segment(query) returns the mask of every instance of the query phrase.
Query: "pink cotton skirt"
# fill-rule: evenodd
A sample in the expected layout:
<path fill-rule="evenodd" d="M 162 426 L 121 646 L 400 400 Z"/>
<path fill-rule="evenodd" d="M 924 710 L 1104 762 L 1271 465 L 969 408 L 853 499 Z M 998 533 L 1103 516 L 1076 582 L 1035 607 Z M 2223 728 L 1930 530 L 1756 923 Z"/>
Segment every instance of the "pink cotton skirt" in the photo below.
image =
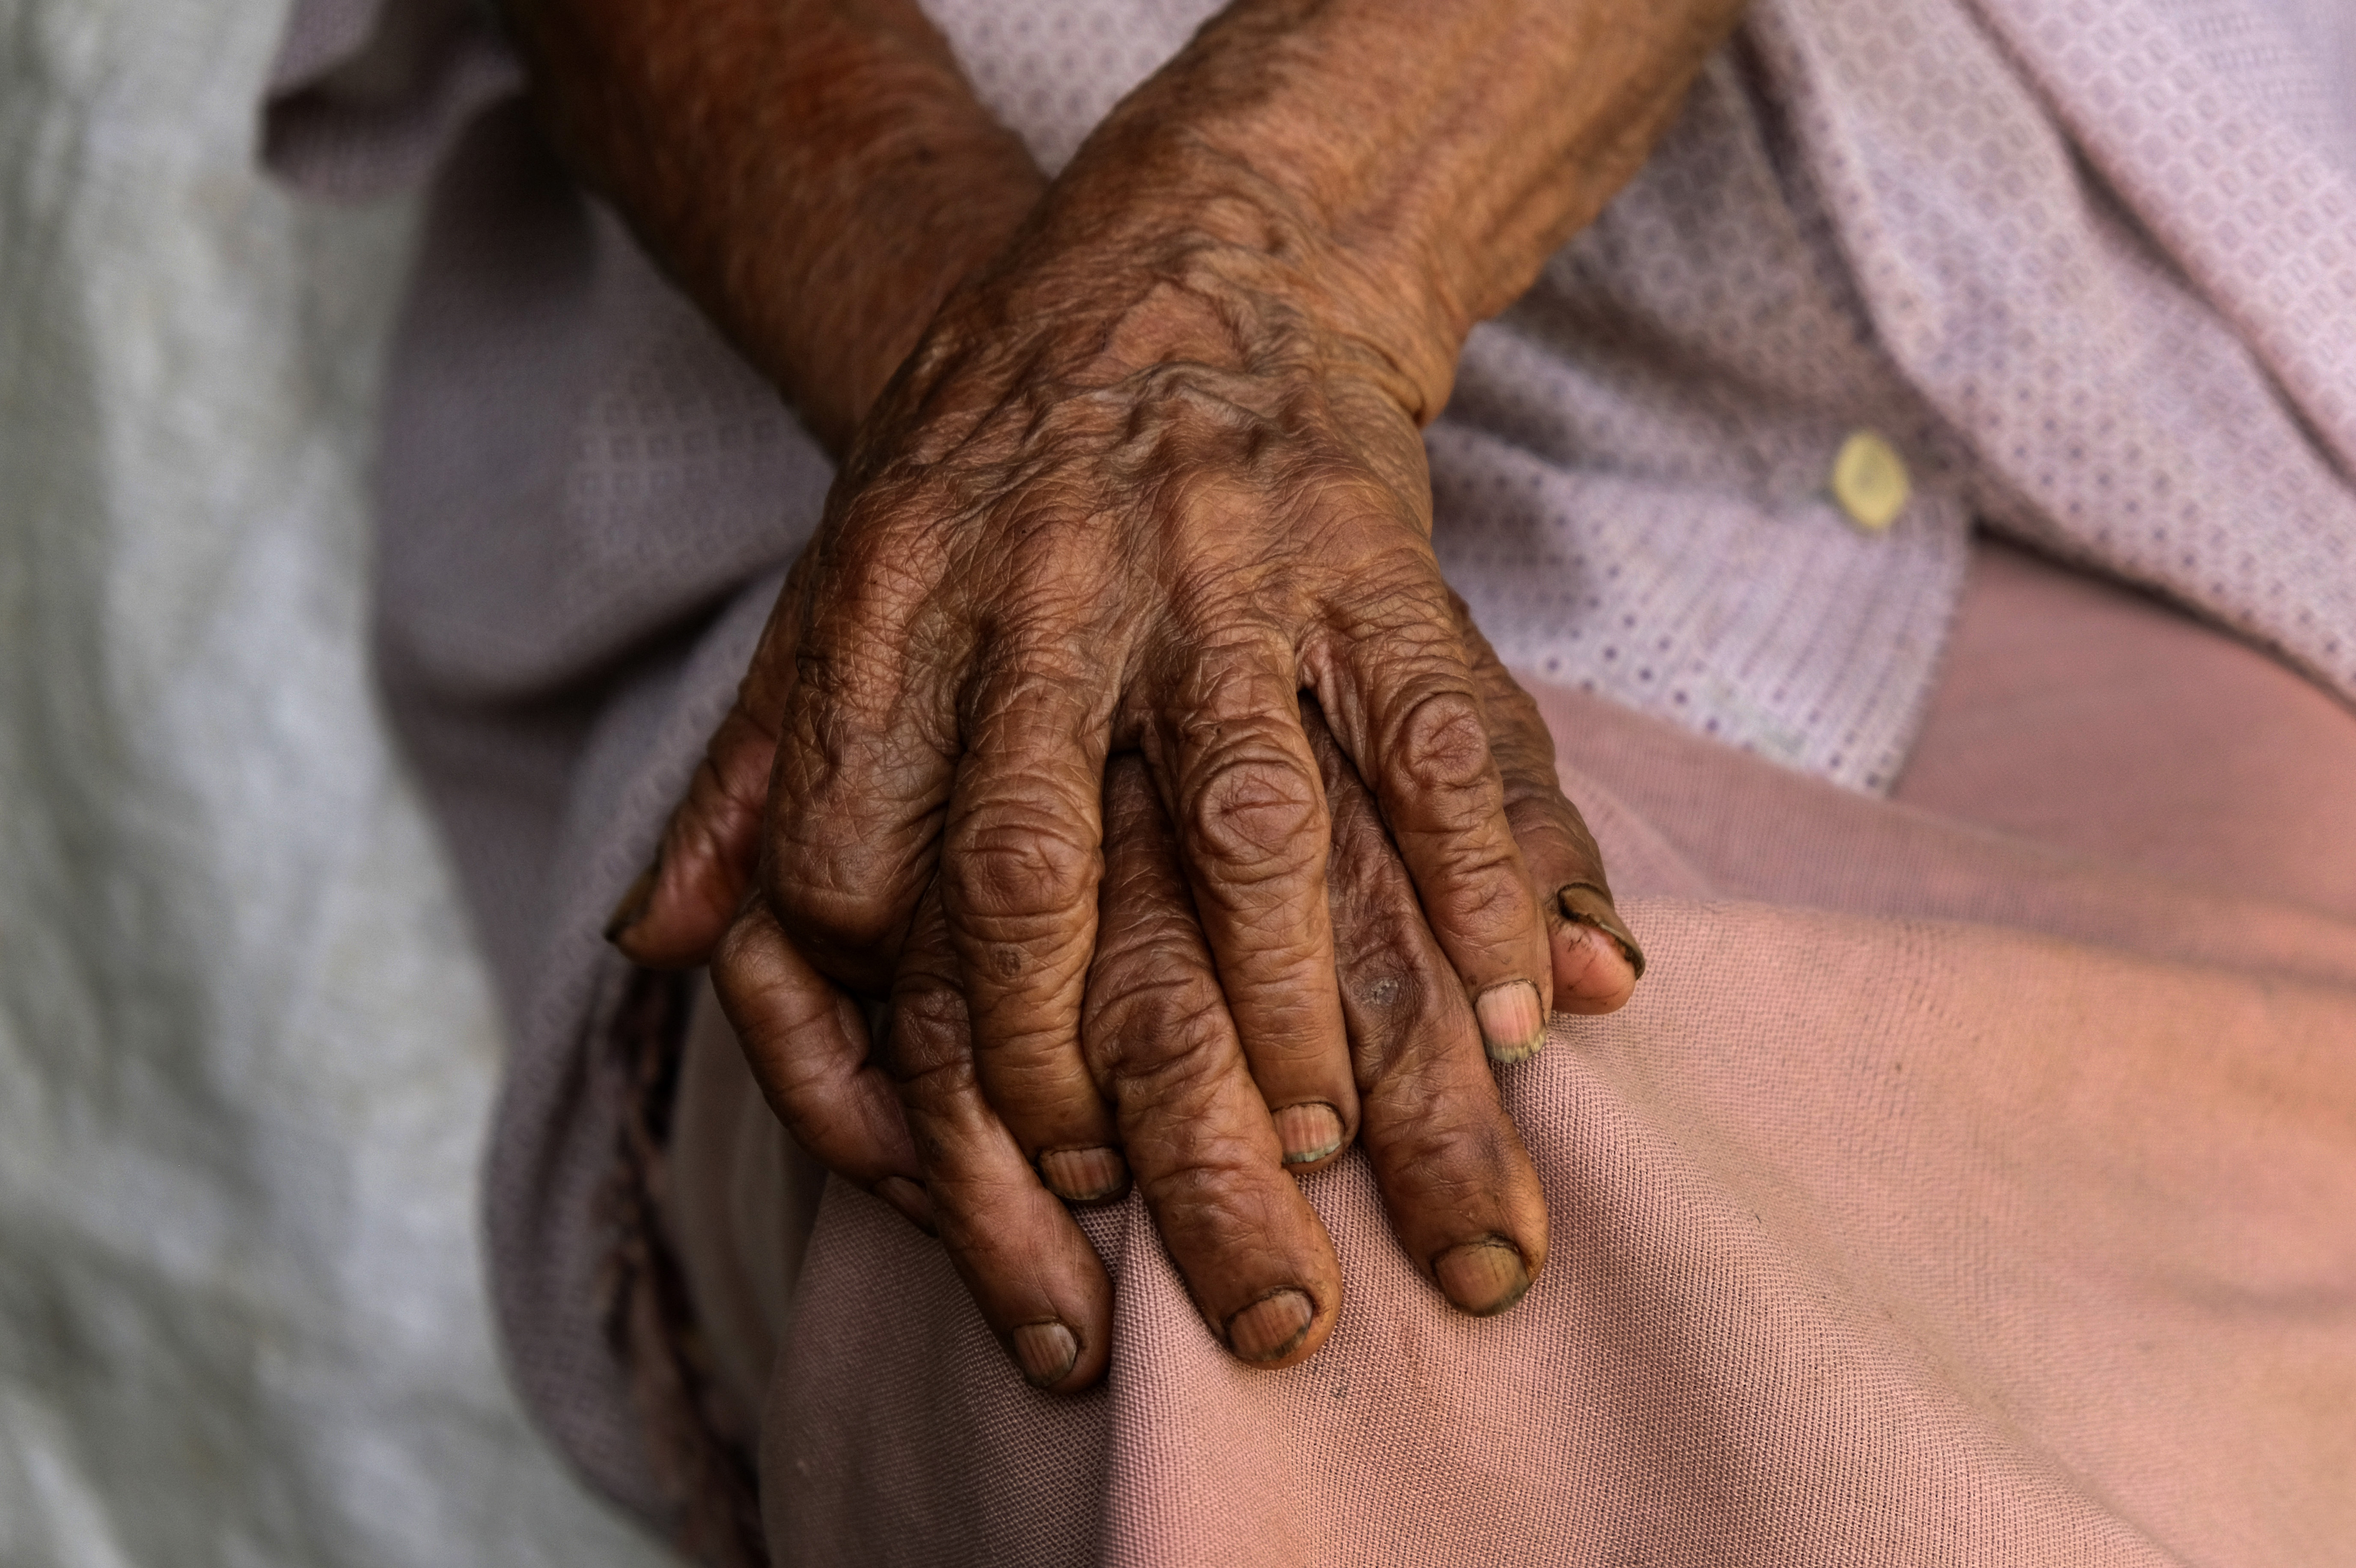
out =
<path fill-rule="evenodd" d="M 1515 1311 L 1484 1321 L 1453 1314 L 1397 1248 L 1365 1165 L 1352 1159 L 1306 1183 L 1344 1260 L 1346 1302 L 1329 1346 L 1300 1368 L 1257 1372 L 1228 1359 L 1199 1320 L 1138 1199 L 1085 1220 L 1119 1286 L 1111 1373 L 1076 1400 L 1035 1394 L 1013 1373 L 937 1245 L 862 1192 L 818 1181 L 769 1119 L 714 1015 L 691 1030 L 661 1200 L 718 1408 L 758 1454 L 758 1504 L 771 1556 L 789 1563 L 2313 1564 L 2356 1562 L 2356 715 L 2266 658 L 2152 602 L 1984 545 L 1921 745 L 1890 800 L 1847 794 L 1571 691 L 1533 685 L 1651 967 L 1629 1007 L 1606 1019 L 1557 1019 L 1545 1051 L 1502 1082 L 1547 1187 L 1555 1229 L 1548 1267 Z"/>

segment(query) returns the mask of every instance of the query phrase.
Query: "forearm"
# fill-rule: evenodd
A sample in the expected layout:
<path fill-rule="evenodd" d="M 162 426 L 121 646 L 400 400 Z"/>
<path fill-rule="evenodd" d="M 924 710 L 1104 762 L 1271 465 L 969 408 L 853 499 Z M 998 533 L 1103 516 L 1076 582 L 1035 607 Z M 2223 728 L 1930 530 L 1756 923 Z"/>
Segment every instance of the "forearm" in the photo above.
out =
<path fill-rule="evenodd" d="M 1391 391 L 1416 418 L 1429 421 L 1445 402 L 1456 357 L 1472 325 L 1505 308 L 1533 283 L 1545 259 L 1593 218 L 1642 164 L 1706 58 L 1733 27 L 1741 0 L 1502 0 L 1442 5 L 1425 0 L 1238 0 L 1100 126 L 1058 186 L 1076 192 L 1090 183 L 1166 193 L 1165 215 L 1182 214 L 1193 261 L 1226 248 L 1256 265 L 1310 276 L 1338 332 L 1364 336 L 1384 359 Z"/>
<path fill-rule="evenodd" d="M 1465 1311 L 1507 1307 L 1544 1264 L 1543 1198 L 1483 1060 L 1518 1061 L 1542 1043 L 1549 988 L 1608 1008 L 1634 983 L 1625 952 L 1570 930 L 1608 902 L 1591 841 L 1558 795 L 1548 746 L 1491 737 L 1536 715 L 1510 700 L 1437 570 L 1421 420 L 1438 411 L 1470 323 L 1504 306 L 1638 162 L 1718 32 L 1728 0 L 1338 0 L 1324 5 L 1241 0 L 1115 112 L 998 251 L 949 294 L 855 438 L 811 548 L 803 554 L 656 865 L 617 919 L 618 941 L 643 962 L 718 952 L 721 990 L 786 1104 L 874 1070 L 834 987 L 896 1001 L 885 1049 L 919 1160 L 930 1212 L 989 1322 L 1040 1387 L 1080 1388 L 1104 1366 L 1112 1293 L 1061 1200 L 1094 1202 L 1136 1177 L 1206 1320 L 1241 1359 L 1272 1366 L 1309 1354 L 1336 1320 L 1341 1280 L 1324 1233 L 1288 1177 L 1339 1157 L 1361 1125 L 1408 1253 Z M 1104 955 L 1133 965 L 1152 1005 L 1092 1011 L 1090 972 Z M 1379 1020 L 1351 1011 L 1369 963 L 1430 1003 Z M 1327 869 L 1355 847 L 1398 861 L 1358 903 Z M 1105 809 L 1123 776 L 1137 816 Z M 1352 1041 L 1388 1064 L 1365 1082 Z"/>
<path fill-rule="evenodd" d="M 1044 184 L 1019 142 L 987 116 L 961 78 L 949 49 L 911 0 L 505 0 L 505 11 L 530 66 L 542 122 L 578 174 L 610 198 L 654 255 L 838 453 L 947 291 L 1007 240 Z"/>
<path fill-rule="evenodd" d="M 1273 272 L 1326 316 L 1320 327 L 1359 341 L 1387 393 L 1420 421 L 1443 406 L 1464 334 L 1526 290 L 1547 256 L 1587 222 L 1641 164 L 1704 58 L 1730 27 L 1741 0 L 1515 0 L 1435 7 L 1424 0 L 1239 0 L 1112 114 L 1062 180 L 1061 229 L 1120 230 L 1119 240 L 1164 249 L 1183 284 L 1202 285 L 1239 260 L 1257 284 Z M 608 195 L 655 254 L 838 453 L 947 293 L 1010 237 L 1044 187 L 1025 152 L 972 98 L 948 47 L 909 0 L 505 0 L 550 131 L 584 176 Z M 1203 333 L 1232 303 L 1216 297 L 1123 315 L 1108 369 L 1145 357 L 1223 357 Z"/>

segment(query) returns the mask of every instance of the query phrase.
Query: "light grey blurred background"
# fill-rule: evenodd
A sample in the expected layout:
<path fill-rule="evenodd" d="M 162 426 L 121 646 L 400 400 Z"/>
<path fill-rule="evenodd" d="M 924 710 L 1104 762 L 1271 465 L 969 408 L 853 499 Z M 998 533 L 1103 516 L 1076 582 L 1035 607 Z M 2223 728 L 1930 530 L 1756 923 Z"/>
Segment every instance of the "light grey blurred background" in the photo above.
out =
<path fill-rule="evenodd" d="M 45 1565 L 653 1564 L 669 1560 L 563 1476 L 508 1395 L 487 1325 L 472 1186 L 501 1043 L 486 978 L 471 952 L 441 849 L 389 745 L 365 668 L 366 473 L 380 352 L 412 224 L 404 208 L 335 210 L 300 205 L 255 172 L 255 101 L 282 24 L 283 0 L 0 0 L 0 1564 Z"/>

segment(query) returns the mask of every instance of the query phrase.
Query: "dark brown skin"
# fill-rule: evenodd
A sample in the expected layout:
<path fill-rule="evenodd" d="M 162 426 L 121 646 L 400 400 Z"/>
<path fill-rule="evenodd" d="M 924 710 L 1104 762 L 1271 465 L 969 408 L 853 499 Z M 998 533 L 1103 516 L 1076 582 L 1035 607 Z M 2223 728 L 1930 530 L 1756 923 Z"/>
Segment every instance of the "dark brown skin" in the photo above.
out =
<path fill-rule="evenodd" d="M 1109 1342 L 1110 1285 L 1083 1234 L 982 1093 L 960 974 L 937 892 L 926 899 L 896 979 L 892 1032 L 875 1059 L 858 1008 L 819 979 L 758 901 L 731 929 L 713 964 L 723 1002 L 768 1100 L 807 1148 L 943 1238 L 987 1317 L 1035 1383 L 1073 1392 L 1100 1377 Z M 1092 1080 L 1114 1116 L 1128 1165 L 1098 1197 L 1120 1197 L 1130 1168 L 1210 1328 L 1248 1360 L 1281 1366 L 1309 1356 L 1329 1332 L 1342 1296 L 1333 1245 L 1282 1161 L 1277 1131 L 1248 1068 L 1178 863 L 1178 842 L 1138 757 L 1116 755 L 1105 784 L 1108 834 L 1098 943 L 1087 987 L 1084 1051 Z M 1327 887 L 1362 1134 L 1398 1237 L 1418 1267 L 1459 1308 L 1483 1316 L 1513 1306 L 1544 1264 L 1546 1214 L 1536 1175 L 1504 1112 L 1472 1009 L 1427 926 L 1377 808 L 1312 707 L 1304 713 L 1334 827 Z M 1517 838 L 1539 878 L 1609 896 L 1594 843 L 1560 792 L 1544 722 L 1467 621 Z M 1559 901 L 1548 912 L 1556 991 L 1578 1012 L 1610 1011 L 1633 989 L 1633 941 Z M 1239 1343 L 1237 1314 L 1290 1291 L 1302 1299 L 1285 1334 Z M 1024 1355 L 1020 1331 L 1053 1323 L 1071 1337 L 1044 1365 Z"/>
<path fill-rule="evenodd" d="M 771 1101 L 819 1157 L 937 1226 L 991 1323 L 1037 1384 L 1075 1390 L 1103 1371 L 1110 1287 L 1064 1205 L 1141 1186 L 1208 1322 L 1247 1360 L 1288 1365 L 1322 1343 L 1341 1301 L 1332 1245 L 1290 1179 L 1364 1139 L 1409 1254 L 1466 1311 L 1509 1307 L 1544 1262 L 1544 1206 L 1484 1062 L 1535 1050 L 1545 1007 L 1608 1011 L 1634 984 L 1592 844 L 1555 782 L 1549 738 L 1438 578 L 1419 429 L 1441 407 L 1464 333 L 1510 301 L 1635 167 L 1737 8 L 1728 0 L 1543 0 L 1445 8 L 1399 0 L 1234 5 L 1113 114 L 1049 187 L 979 110 L 918 12 L 888 0 L 518 0 L 517 16 L 558 139 L 824 438 L 853 432 L 834 496 L 649 878 L 620 912 L 618 941 L 642 963 L 699 963 L 731 923 L 714 974 Z M 842 988 L 895 997 L 888 1083 Z M 910 342 L 917 348 L 862 418 L 865 398 Z"/>
<path fill-rule="evenodd" d="M 946 43 L 911 0 L 503 0 L 502 10 L 531 65 L 535 101 L 546 128 L 585 180 L 609 196 L 653 254 L 782 392 L 814 434 L 838 455 L 948 290 L 1000 249 L 1046 186 L 1023 146 L 975 102 Z"/>

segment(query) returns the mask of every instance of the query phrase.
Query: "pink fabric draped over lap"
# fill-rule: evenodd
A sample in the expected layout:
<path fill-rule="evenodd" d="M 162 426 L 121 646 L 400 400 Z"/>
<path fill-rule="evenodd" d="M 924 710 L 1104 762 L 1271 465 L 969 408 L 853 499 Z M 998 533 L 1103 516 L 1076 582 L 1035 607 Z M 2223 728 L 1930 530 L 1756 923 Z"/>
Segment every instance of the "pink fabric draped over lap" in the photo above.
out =
<path fill-rule="evenodd" d="M 2350 144 L 2306 0 L 1758 0 L 1651 165 L 1509 317 L 1477 332 L 1432 446 L 1443 560 L 1513 656 L 1876 790 L 1919 734 L 1893 803 L 1847 794 L 1567 689 L 1543 691 L 1572 792 L 1594 822 L 1654 968 L 1622 1015 L 1569 1026 L 1505 1083 L 1555 1205 L 1553 1262 L 1517 1311 L 1484 1324 L 1453 1317 L 1399 1257 L 1359 1166 L 1314 1182 L 1352 1293 L 1333 1343 L 1301 1370 L 1248 1373 L 1215 1350 L 1135 1205 L 1088 1219 L 1122 1289 L 1114 1377 L 1086 1400 L 1045 1401 L 1012 1376 L 936 1247 L 855 1191 L 814 1192 L 723 1051 L 691 1051 L 670 1208 L 717 1366 L 749 1425 L 775 1346 L 763 1491 L 784 1562 L 2329 1563 L 2356 1552 L 2356 720 L 2280 667 L 2139 601 L 1984 550 L 1925 726 L 1916 728 L 1975 518 L 2174 594 L 2356 692 Z M 743 672 L 778 574 L 816 520 L 831 471 L 804 432 L 536 139 L 488 11 L 468 0 L 299 0 L 265 122 L 265 155 L 309 189 L 433 188 L 386 402 L 378 639 L 389 706 L 447 827 L 518 1033 L 486 1172 L 487 1253 L 511 1374 L 583 1473 L 650 1519 L 672 1512 L 613 1323 L 610 1189 L 634 1102 L 618 1061 L 635 979 L 597 938 Z M 989 102 L 1054 156 L 1211 8 L 1211 0 L 927 0 Z M 1856 534 L 1818 493 L 1841 440 L 1879 427 L 1913 468 L 1916 502 L 1887 536 Z"/>
<path fill-rule="evenodd" d="M 2355 694 L 2356 162 L 2346 77 L 2324 68 L 2329 0 L 1755 0 L 1645 169 L 1507 315 L 1475 331 L 1430 443 L 1441 561 L 1508 657 L 1865 789 L 1884 790 L 1918 734 L 1976 523 L 2158 589 Z M 444 827 L 515 1033 L 484 1177 L 487 1269 L 510 1373 L 529 1409 L 585 1477 L 652 1521 L 676 1516 L 640 1397 L 648 1366 L 615 1330 L 617 1263 L 637 1243 L 610 1200 L 641 1140 L 645 985 L 599 938 L 741 678 L 778 579 L 818 519 L 832 470 L 808 433 L 537 137 L 515 60 L 479 0 L 296 0 L 261 127 L 268 163 L 310 192 L 426 191 L 416 272 L 388 373 L 379 490 L 378 654 L 387 707 Z M 1815 1542 L 1841 1541 L 1834 1499 L 1930 1497 L 1852 1445 L 1811 1449 L 1712 1386 L 1693 1419 L 1601 1363 L 1492 1349 L 1423 1364 L 1347 1339 L 1430 1310 L 1375 1227 L 1357 1232 L 1347 1176 L 1320 1189 L 1354 1259 L 1352 1328 L 1312 1373 L 1234 1386 L 1179 1367 L 1196 1330 L 1181 1307 L 1150 1307 L 1154 1247 L 1120 1215 L 1134 1351 L 1114 1392 L 1044 1413 L 1011 1387 L 985 1346 L 933 1339 L 970 1316 L 932 1254 L 839 1199 L 815 1238 L 788 1424 L 809 1438 L 772 1491 L 798 1555 L 1088 1556 L 1226 1554 L 1143 1508 L 1312 1557 L 1421 1539 L 1479 1557 L 1482 1530 L 1558 1529 L 1564 1555 L 1603 1555 L 1638 1499 L 1675 1510 L 1710 1557 L 1719 1526 L 1780 1559 L 1773 1499 L 1801 1497 Z M 1804 1020 L 1814 1050 L 1774 1063 L 1780 1094 L 1837 1149 L 1849 1130 L 1805 1096 L 1854 1085 L 1860 1038 L 1911 1065 L 1981 1057 L 1958 1013 L 1815 1019 L 1798 955 L 1882 954 L 1881 1007 L 1910 985 L 1893 919 L 1964 922 L 1927 945 L 1946 965 L 1997 965 L 1992 933 L 2034 931 L 2209 974 L 2339 976 L 2343 929 L 2213 890 L 2222 867 L 2247 891 L 2311 903 L 2347 882 L 2346 831 L 2297 809 L 2346 773 L 2308 749 L 2220 773 L 2218 732 L 2153 727 L 2134 753 L 2106 719 L 2133 691 L 2084 679 L 2116 650 L 2099 628 L 2010 669 L 2011 692 L 1950 677 L 1906 786 L 1941 812 L 2090 851 L 2058 859 L 1808 785 L 1565 694 L 1551 711 L 1626 890 L 1687 901 L 1640 909 L 1661 967 L 1627 1019 L 1579 1031 L 1516 1081 L 1566 1216 L 1555 1269 L 1510 1328 L 1432 1320 L 1431 1335 L 1614 1344 L 1579 1295 L 1607 1251 L 1579 1206 L 1673 1191 L 1649 1155 L 1600 1187 L 1554 1105 L 1614 1107 L 1687 1153 L 1740 1146 L 1740 1123 L 1676 1122 L 1621 1081 L 1615 1051 L 1698 1092 L 1719 1057 L 1767 1071 L 1764 1038 L 1710 1031 Z M 926 0 L 983 99 L 1052 165 L 1215 5 L 1215 0 Z M 1837 452 L 1858 428 L 1876 429 L 1906 458 L 1915 498 L 1887 533 L 1854 529 L 1824 493 Z M 1202 1456 L 1340 1369 L 1355 1369 L 1334 1421 L 1385 1389 L 1365 1445 L 1237 1437 L 1234 1485 Z M 1957 978 L 2010 1041 L 2058 1039 L 2042 960 L 2012 955 L 2017 976 Z M 1644 1341 L 1647 1374 L 1781 1365 L 1716 1311 L 1694 1317 L 1690 1355 Z M 1612 1264 L 1629 1334 L 1683 1319 L 1659 1277 Z M 1871 1292 L 1824 1284 L 1781 1230 L 1758 1243 L 1822 1292 L 1833 1322 L 1877 1321 Z M 732 1296 L 757 1339 L 785 1296 L 783 1262 Z M 1697 909 L 1701 898 L 1834 912 L 1863 927 Z M 2319 699 L 2277 673 L 2269 702 L 2299 736 Z M 1162 1377 L 1210 1404 L 1194 1424 L 1154 1417 Z M 1782 1211 L 1700 1165 L 1702 1189 L 1767 1218 Z M 1564 1448 L 1514 1438 L 1508 1388 Z M 2126 1004 L 2102 1002 L 2081 1032 L 2108 1051 Z M 723 1205 L 777 1232 L 747 1173 Z M 1863 1477 L 1830 1489 L 1800 1479 L 1811 1452 Z M 873 1296 L 893 1256 L 916 1272 L 907 1299 Z M 873 1448 L 872 1490 L 827 1478 Z M 1389 1454 L 1425 1488 L 1366 1482 Z M 2197 851 L 2169 835 L 2184 810 L 2205 812 Z M 2124 856 L 2179 880 L 2136 880 L 2104 860 Z M 1550 1366 L 1588 1403 L 1539 1396 Z M 1735 1252 L 1695 1285 L 1749 1276 Z M 1740 963 L 1697 949 L 1743 930 Z M 1186 1462 L 1140 1457 L 1186 1432 Z M 1651 1449 L 1579 1421 L 1628 1421 Z M 2037 742 L 2052 788 L 2019 775 Z"/>
<path fill-rule="evenodd" d="M 1568 689 L 1541 689 L 1571 793 L 1590 814 L 1652 965 L 1632 1005 L 1612 1019 L 1558 1021 L 1546 1051 L 1503 1081 L 1547 1185 L 1556 1231 L 1547 1271 L 1515 1312 L 1483 1322 L 1453 1315 L 1398 1252 L 1364 1164 L 1352 1161 L 1308 1184 L 1344 1258 L 1349 1294 L 1334 1339 L 1312 1363 L 1279 1374 L 1247 1371 L 1218 1350 L 1135 1200 L 1086 1221 L 1119 1284 L 1113 1374 L 1089 1397 L 1055 1401 L 1019 1382 L 936 1245 L 855 1189 L 829 1187 L 786 1315 L 777 1157 L 757 1116 L 696 1147 L 712 1115 L 681 1107 L 681 1185 L 736 1184 L 733 1213 L 686 1248 L 707 1299 L 734 1271 L 748 1371 L 781 1337 L 766 1408 L 762 1482 L 772 1552 L 780 1563 L 2315 1563 L 2356 1561 L 2356 719 L 2251 651 L 2124 592 L 1984 547 L 1922 751 L 1891 803 L 1838 791 Z"/>

